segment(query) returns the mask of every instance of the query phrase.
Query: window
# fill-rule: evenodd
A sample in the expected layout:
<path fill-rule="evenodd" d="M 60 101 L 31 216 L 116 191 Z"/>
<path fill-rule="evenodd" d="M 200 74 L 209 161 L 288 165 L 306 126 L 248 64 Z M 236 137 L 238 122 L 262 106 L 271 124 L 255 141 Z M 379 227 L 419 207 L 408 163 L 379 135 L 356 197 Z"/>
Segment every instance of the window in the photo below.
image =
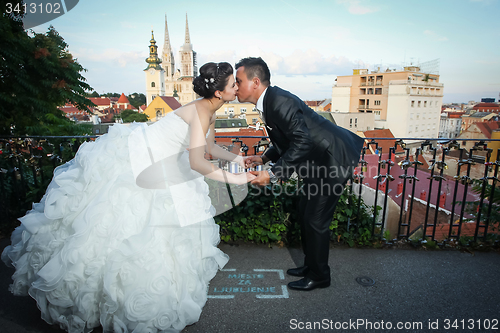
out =
<path fill-rule="evenodd" d="M 380 105 L 381 103 L 381 101 L 377 100 L 379 101 L 374 101 L 374 105 Z"/>
<path fill-rule="evenodd" d="M 410 120 L 413 120 L 413 113 L 410 113 Z"/>
<path fill-rule="evenodd" d="M 155 82 L 151 82 L 151 87 L 155 87 Z"/>
<path fill-rule="evenodd" d="M 418 126 L 415 126 L 415 131 L 418 132 Z"/>
<path fill-rule="evenodd" d="M 350 128 L 352 128 L 352 124 L 353 120 L 351 117 L 350 122 Z"/>
<path fill-rule="evenodd" d="M 357 118 L 355 118 L 355 126 L 357 129 Z"/>
<path fill-rule="evenodd" d="M 421 107 L 421 101 L 418 101 L 418 107 Z"/>
<path fill-rule="evenodd" d="M 415 101 L 411 101 L 411 107 L 414 107 L 415 105 Z"/>
<path fill-rule="evenodd" d="M 255 124 L 257 123 L 258 119 L 256 118 L 252 118 L 252 123 Z"/>
<path fill-rule="evenodd" d="M 242 113 L 246 113 L 247 111 L 247 109 L 245 108 L 241 108 L 240 111 Z"/>
<path fill-rule="evenodd" d="M 224 114 L 227 115 L 228 113 L 227 107 L 225 107 L 224 110 Z"/>
<path fill-rule="evenodd" d="M 380 116 L 381 112 L 378 110 L 376 110 L 374 111 L 375 115 L 376 115 Z"/>
<path fill-rule="evenodd" d="M 234 107 L 230 107 L 229 109 L 229 113 L 232 114 L 234 113 Z"/>
<path fill-rule="evenodd" d="M 419 120 L 419 114 L 416 114 L 416 119 Z"/>
<path fill-rule="evenodd" d="M 427 101 L 424 101 L 424 107 L 427 107 Z"/>

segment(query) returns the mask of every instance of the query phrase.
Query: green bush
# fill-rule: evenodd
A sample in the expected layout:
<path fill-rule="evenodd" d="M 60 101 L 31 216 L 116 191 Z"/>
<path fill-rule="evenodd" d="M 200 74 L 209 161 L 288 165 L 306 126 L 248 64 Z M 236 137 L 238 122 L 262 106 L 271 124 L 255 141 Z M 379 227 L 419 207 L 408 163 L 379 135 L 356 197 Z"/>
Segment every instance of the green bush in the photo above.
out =
<path fill-rule="evenodd" d="M 248 186 L 249 195 L 244 200 L 233 208 L 215 217 L 215 221 L 221 227 L 221 239 L 226 242 L 238 241 L 284 245 L 295 245 L 300 244 L 300 228 L 298 220 L 298 204 L 300 199 L 299 190 L 302 183 L 293 180 L 279 185 L 269 186 L 258 189 Z M 358 212 L 358 197 L 354 195 L 349 195 L 350 188 L 346 188 L 339 201 L 330 226 L 331 234 L 331 240 L 336 243 L 348 244 L 350 246 L 372 245 L 371 219 L 368 209 L 363 202 L 359 203 L 360 208 Z"/>

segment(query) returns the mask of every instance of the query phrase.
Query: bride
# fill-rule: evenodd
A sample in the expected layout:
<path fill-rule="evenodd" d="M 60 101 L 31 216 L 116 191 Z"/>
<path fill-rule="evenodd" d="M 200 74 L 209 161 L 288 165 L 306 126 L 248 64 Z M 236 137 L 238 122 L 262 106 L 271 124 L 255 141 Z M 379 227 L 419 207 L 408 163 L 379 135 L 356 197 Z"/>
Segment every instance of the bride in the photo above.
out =
<path fill-rule="evenodd" d="M 74 159 L 57 168 L 44 196 L 24 217 L 20 218 L 21 224 L 11 235 L 12 244 L 3 251 L 1 259 L 16 269 L 10 291 L 16 295 L 29 295 L 35 299 L 44 320 L 51 324 L 57 324 L 69 332 L 88 332 L 101 325 L 105 332 L 177 332 L 198 320 L 207 298 L 208 283 L 228 261 L 228 256 L 218 249 L 219 229 L 213 219 L 214 214 L 204 177 L 231 184 L 245 184 L 256 177 L 248 173 L 234 174 L 223 171 L 205 159 L 205 153 L 244 165 L 243 158 L 214 145 L 215 112 L 226 102 L 234 100 L 237 89 L 231 64 L 224 63 L 206 63 L 200 70 L 200 76 L 193 80 L 194 91 L 203 97 L 168 114 L 159 121 L 150 126 L 135 123 L 130 127 L 116 123 L 107 133 L 93 142 L 83 144 Z"/>

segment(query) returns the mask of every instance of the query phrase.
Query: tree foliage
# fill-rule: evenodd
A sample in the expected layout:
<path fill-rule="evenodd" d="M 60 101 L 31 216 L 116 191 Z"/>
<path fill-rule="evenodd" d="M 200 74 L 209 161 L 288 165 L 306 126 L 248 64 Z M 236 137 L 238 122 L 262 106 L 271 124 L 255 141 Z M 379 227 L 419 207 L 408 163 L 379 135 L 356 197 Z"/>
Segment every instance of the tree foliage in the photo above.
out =
<path fill-rule="evenodd" d="M 149 117 L 145 114 L 136 112 L 136 111 L 131 110 L 127 109 L 127 110 L 122 111 L 120 115 L 124 123 L 137 122 L 147 122 L 148 118 Z"/>
<path fill-rule="evenodd" d="M 9 14 L 3 13 L 0 19 L 0 134 L 6 135 L 45 134 L 57 134 L 62 135 L 81 134 L 86 131 L 85 127 L 74 125 L 57 107 L 69 102 L 81 110 L 85 110 L 94 105 L 85 97 L 86 92 L 94 90 L 85 82 L 85 78 L 80 74 L 86 70 L 74 59 L 68 50 L 68 45 L 52 26 L 43 34 L 25 31 L 22 22 L 22 14 L 13 13 Z M 5 8 L 6 1 L 0 0 L 0 5 Z M 22 1 L 8 1 L 15 4 Z"/>
<path fill-rule="evenodd" d="M 134 92 L 134 93 L 129 95 L 128 98 L 131 104 L 132 105 L 136 108 L 138 108 L 143 105 L 146 104 L 146 96 L 143 94 Z"/>

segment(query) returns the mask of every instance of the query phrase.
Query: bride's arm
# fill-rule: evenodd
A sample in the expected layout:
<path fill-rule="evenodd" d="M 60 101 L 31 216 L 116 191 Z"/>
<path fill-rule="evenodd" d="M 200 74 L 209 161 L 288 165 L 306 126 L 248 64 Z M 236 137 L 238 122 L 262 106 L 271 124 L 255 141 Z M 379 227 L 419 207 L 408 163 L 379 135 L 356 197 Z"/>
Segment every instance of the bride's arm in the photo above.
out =
<path fill-rule="evenodd" d="M 205 136 L 209 126 L 210 120 L 209 118 L 200 113 L 198 116 L 191 117 L 190 123 L 191 129 L 189 156 L 190 165 L 192 169 L 209 178 L 222 182 L 238 184 L 243 184 L 249 181 L 247 174 L 235 174 L 227 172 L 219 168 L 212 163 L 205 159 L 205 150 L 210 151 L 207 147 L 207 140 Z"/>
<path fill-rule="evenodd" d="M 215 143 L 215 121 L 210 126 L 210 131 L 207 140 L 206 152 L 213 156 L 213 157 L 229 161 L 240 163 L 243 161 L 243 157 L 230 152 L 224 149 Z"/>

